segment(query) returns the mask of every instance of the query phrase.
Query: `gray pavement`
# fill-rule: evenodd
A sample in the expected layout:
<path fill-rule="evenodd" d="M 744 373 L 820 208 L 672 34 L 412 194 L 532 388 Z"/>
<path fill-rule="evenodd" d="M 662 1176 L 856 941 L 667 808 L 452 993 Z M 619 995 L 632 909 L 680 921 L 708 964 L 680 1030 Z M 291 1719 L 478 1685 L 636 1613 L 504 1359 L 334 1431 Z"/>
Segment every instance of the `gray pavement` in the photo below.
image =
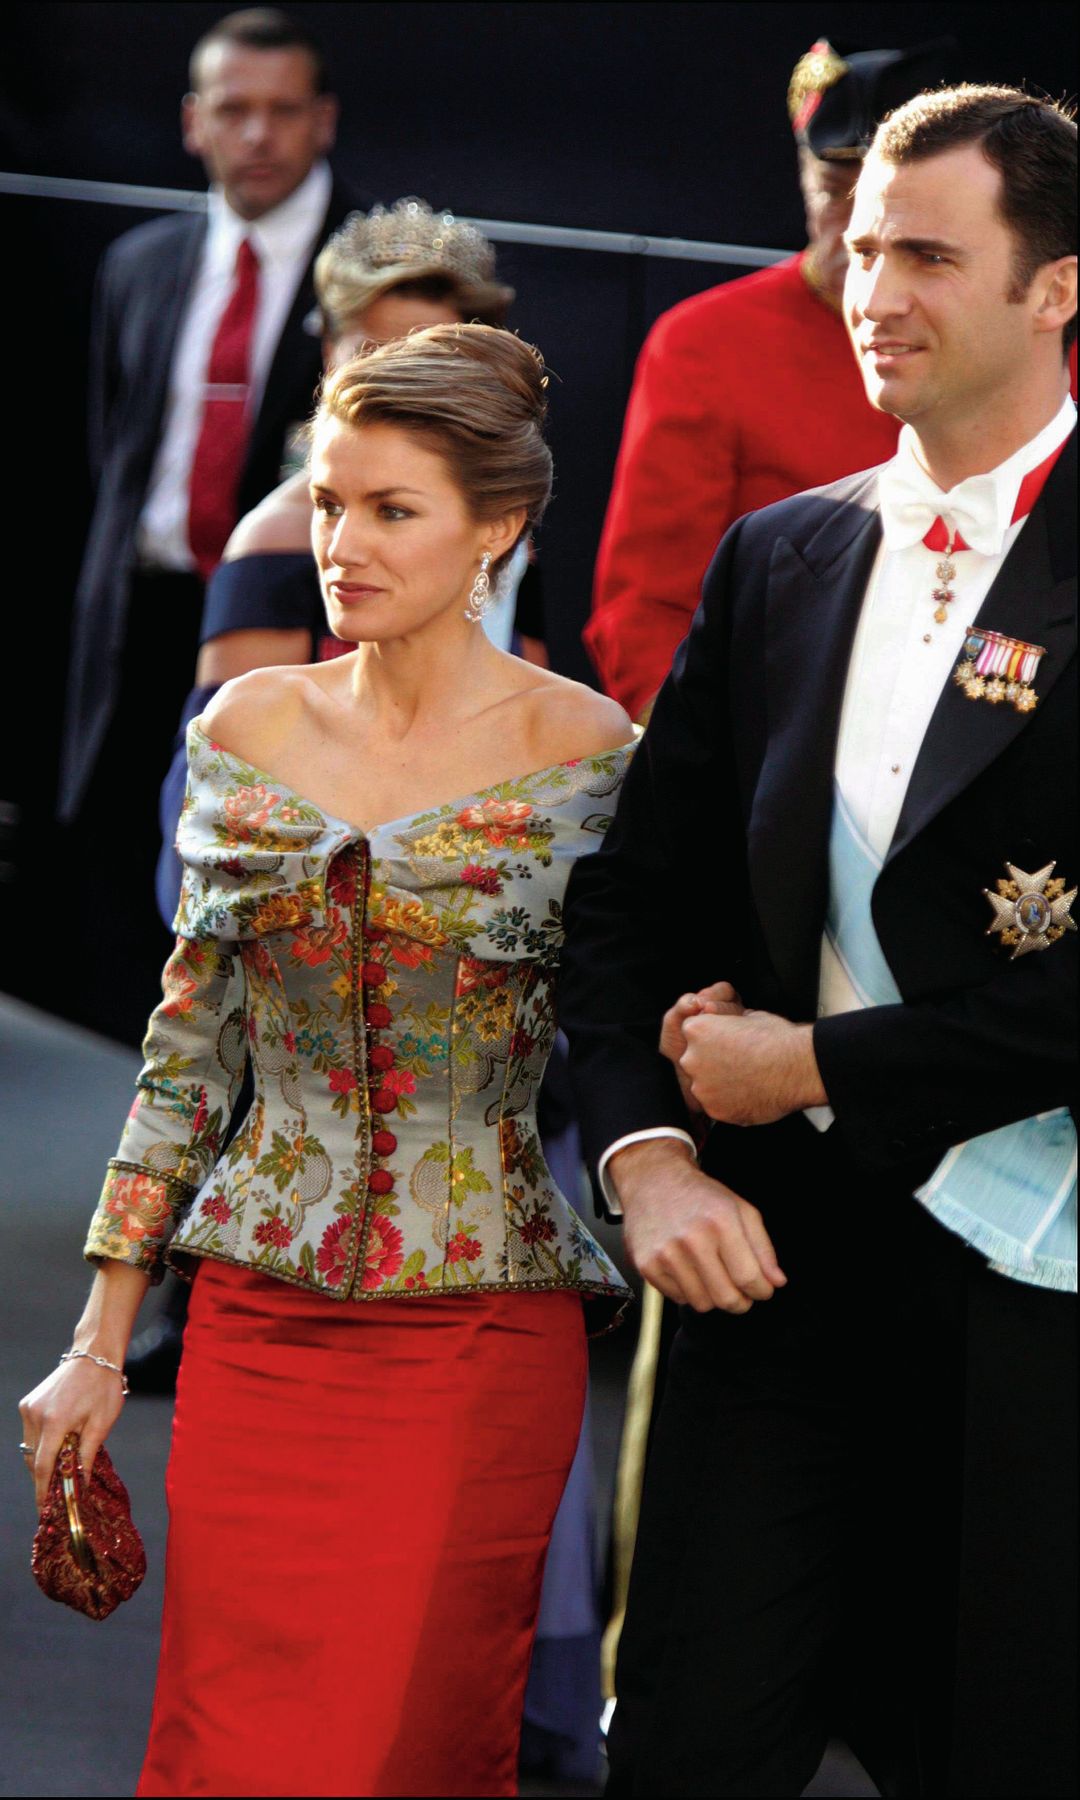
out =
<path fill-rule="evenodd" d="M 156 1664 L 165 1534 L 163 1479 L 172 1409 L 166 1401 L 130 1401 L 110 1440 L 110 1449 L 131 1494 L 134 1515 L 146 1543 L 150 1571 L 139 1593 L 107 1623 L 94 1623 L 43 1597 L 29 1574 L 29 1553 L 35 1522 L 32 1494 L 16 1448 L 19 1441 L 18 1399 L 53 1367 L 82 1308 L 90 1274 L 80 1254 L 85 1225 L 130 1102 L 139 1059 L 135 1052 L 4 998 L 0 1002 L 0 1084 L 4 1112 L 0 1158 L 0 1312 L 4 1343 L 0 1363 L 0 1504 L 5 1522 L 0 1569 L 0 1610 L 6 1622 L 0 1676 L 4 1754 L 0 1762 L 0 1794 L 32 1796 L 113 1796 L 133 1793 L 146 1735 Z"/>
<path fill-rule="evenodd" d="M 49 1371 L 67 1344 L 90 1280 L 80 1252 L 86 1224 L 132 1097 L 138 1053 L 0 995 L 0 1471 L 0 1506 L 5 1524 L 0 1551 L 0 1615 L 6 1623 L 0 1653 L 0 1796 L 120 1796 L 133 1794 L 147 1732 L 156 1666 L 166 1524 L 163 1485 L 171 1418 L 170 1402 L 132 1397 L 110 1439 L 110 1450 L 132 1497 L 133 1514 L 146 1544 L 149 1572 L 137 1596 L 101 1625 L 46 1600 L 30 1578 L 29 1551 L 35 1523 L 32 1495 L 19 1455 L 18 1399 Z M 594 1422 L 601 1498 L 611 1493 L 621 1416 L 623 1380 L 633 1341 L 628 1330 L 598 1342 L 592 1366 Z M 808 1794 L 871 1797 L 876 1791 L 844 1746 L 833 1746 Z M 521 1790 L 528 1796 L 588 1795 L 593 1789 L 528 1781 Z"/>

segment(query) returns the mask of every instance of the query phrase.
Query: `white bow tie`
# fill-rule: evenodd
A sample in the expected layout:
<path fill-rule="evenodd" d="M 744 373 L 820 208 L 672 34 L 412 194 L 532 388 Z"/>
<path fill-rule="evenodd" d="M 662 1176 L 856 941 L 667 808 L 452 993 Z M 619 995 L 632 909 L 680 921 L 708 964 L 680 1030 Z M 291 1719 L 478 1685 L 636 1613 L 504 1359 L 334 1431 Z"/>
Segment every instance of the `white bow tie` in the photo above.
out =
<path fill-rule="evenodd" d="M 1003 516 L 1002 495 L 993 473 L 971 476 L 944 493 L 910 456 L 899 456 L 882 470 L 879 479 L 879 502 L 886 544 L 892 549 L 903 549 L 920 541 L 938 517 L 972 549 L 987 555 L 1000 555 L 1010 520 Z"/>

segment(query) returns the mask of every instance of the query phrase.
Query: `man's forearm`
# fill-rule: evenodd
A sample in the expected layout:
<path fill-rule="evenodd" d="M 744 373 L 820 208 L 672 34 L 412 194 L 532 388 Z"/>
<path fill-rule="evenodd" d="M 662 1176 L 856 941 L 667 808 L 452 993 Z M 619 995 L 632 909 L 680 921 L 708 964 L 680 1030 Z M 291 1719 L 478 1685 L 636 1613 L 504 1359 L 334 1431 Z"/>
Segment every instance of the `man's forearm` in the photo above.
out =
<path fill-rule="evenodd" d="M 828 1104 L 828 1096 L 823 1083 L 815 1052 L 812 1024 L 793 1024 L 782 1053 L 778 1060 L 777 1081 L 787 1105 L 786 1110 L 790 1113 Z"/>
<path fill-rule="evenodd" d="M 739 1125 L 767 1124 L 810 1107 L 828 1104 L 828 1097 L 816 1059 L 812 1025 L 795 1023 L 769 1013 L 750 1010 L 739 1015 L 700 1015 L 685 1022 L 688 1048 L 679 1064 L 690 1080 L 693 1096 L 713 1120 Z"/>
<path fill-rule="evenodd" d="M 614 1146 L 603 1160 L 602 1166 L 605 1178 L 605 1199 L 611 1195 L 614 1200 L 613 1211 L 620 1211 L 628 1204 L 632 1205 L 643 1190 L 653 1187 L 673 1168 L 695 1160 L 695 1150 L 689 1134 L 680 1134 L 670 1128 L 659 1128 L 655 1136 L 643 1137 Z"/>

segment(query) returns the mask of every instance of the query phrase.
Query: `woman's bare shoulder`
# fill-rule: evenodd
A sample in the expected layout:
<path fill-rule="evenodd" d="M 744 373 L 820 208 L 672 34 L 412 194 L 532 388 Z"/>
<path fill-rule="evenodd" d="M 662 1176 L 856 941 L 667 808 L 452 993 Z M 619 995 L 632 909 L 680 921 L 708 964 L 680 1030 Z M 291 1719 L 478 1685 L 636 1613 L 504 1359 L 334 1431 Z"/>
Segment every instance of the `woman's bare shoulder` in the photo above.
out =
<path fill-rule="evenodd" d="M 196 724 L 201 731 L 233 754 L 257 764 L 265 762 L 296 730 L 310 705 L 312 676 L 305 665 L 282 666 L 255 669 L 224 683 L 207 704 Z"/>
<path fill-rule="evenodd" d="M 530 709 L 530 736 L 538 767 L 582 757 L 593 756 L 627 745 L 635 736 L 632 721 L 619 703 L 576 681 L 530 666 L 531 681 L 523 696 Z"/>
<path fill-rule="evenodd" d="M 306 474 L 302 472 L 289 477 L 261 501 L 237 523 L 226 545 L 223 560 L 230 561 L 260 553 L 300 553 L 310 550 L 311 505 Z"/>

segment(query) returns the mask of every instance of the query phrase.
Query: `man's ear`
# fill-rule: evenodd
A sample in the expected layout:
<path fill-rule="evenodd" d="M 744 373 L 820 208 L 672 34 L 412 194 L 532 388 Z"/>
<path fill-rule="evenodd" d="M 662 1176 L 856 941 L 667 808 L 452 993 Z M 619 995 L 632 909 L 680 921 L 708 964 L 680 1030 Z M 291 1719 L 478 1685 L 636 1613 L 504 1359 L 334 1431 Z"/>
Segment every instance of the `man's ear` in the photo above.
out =
<path fill-rule="evenodd" d="M 1036 296 L 1037 302 L 1033 315 L 1034 328 L 1040 332 L 1057 332 L 1065 326 L 1077 311 L 1077 256 L 1070 255 L 1043 266 L 1036 275 L 1037 291 Z"/>
<path fill-rule="evenodd" d="M 339 114 L 339 103 L 337 97 L 331 94 L 319 95 L 316 101 L 317 135 L 319 153 L 327 153 L 335 144 Z"/>
<path fill-rule="evenodd" d="M 189 154 L 198 157 L 202 154 L 203 144 L 198 95 L 190 91 L 183 98 L 181 105 L 181 135 L 184 148 Z"/>

